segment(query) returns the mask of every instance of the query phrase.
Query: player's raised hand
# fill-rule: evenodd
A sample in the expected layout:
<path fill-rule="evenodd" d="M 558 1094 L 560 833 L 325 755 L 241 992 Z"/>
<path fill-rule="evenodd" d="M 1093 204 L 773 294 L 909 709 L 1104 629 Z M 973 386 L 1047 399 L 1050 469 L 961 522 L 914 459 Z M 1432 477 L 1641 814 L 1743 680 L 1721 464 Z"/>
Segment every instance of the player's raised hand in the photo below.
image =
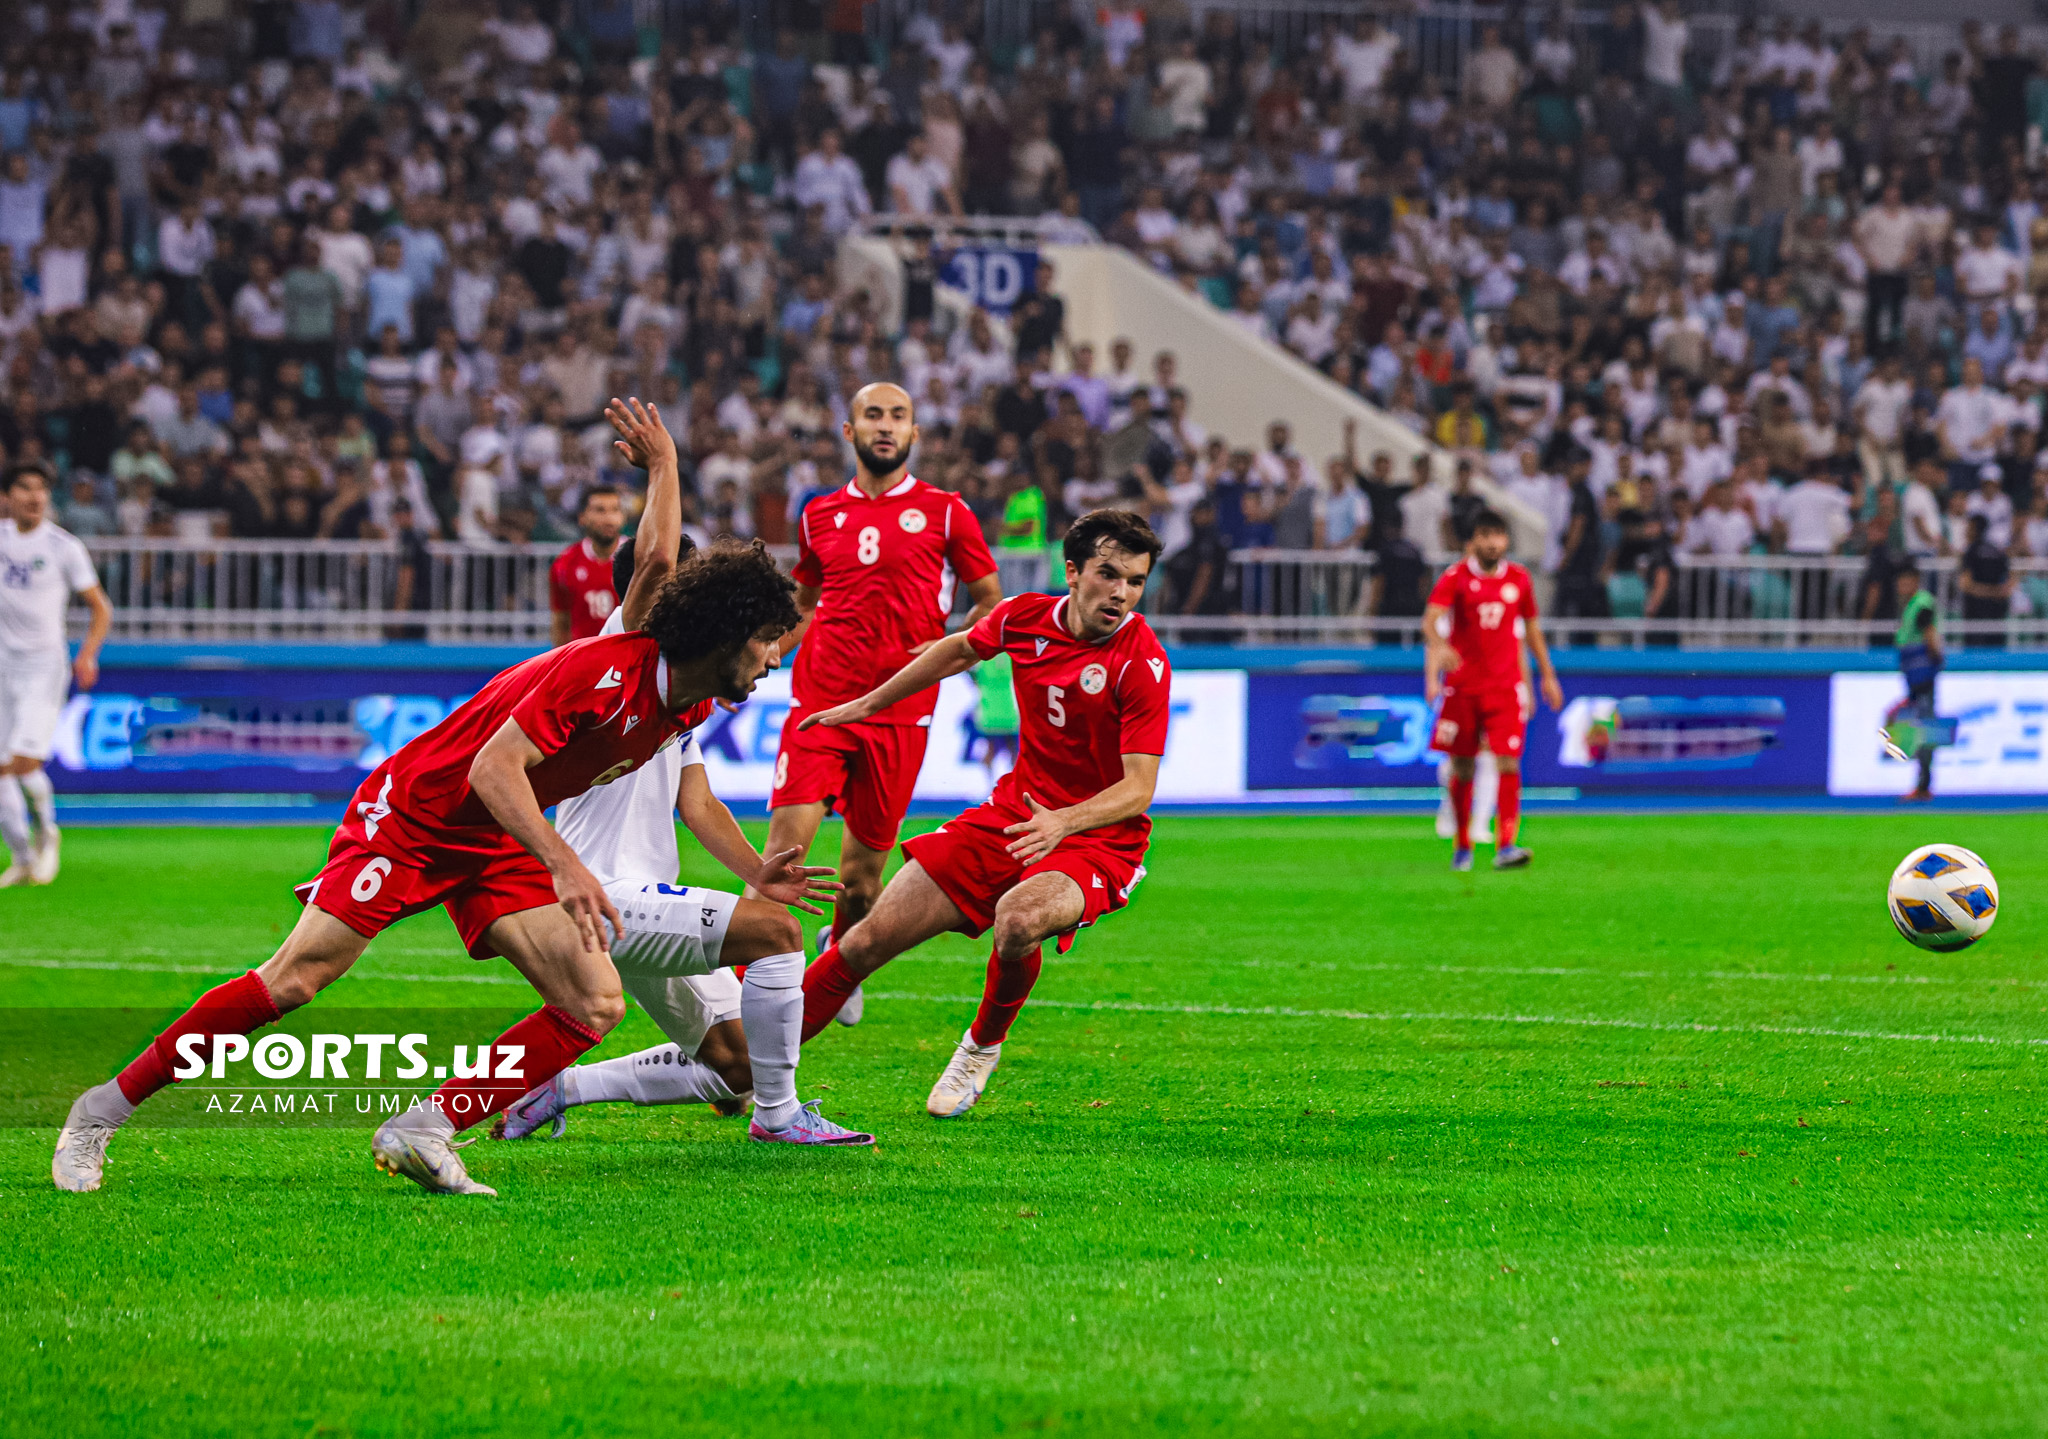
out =
<path fill-rule="evenodd" d="M 1069 832 L 1061 813 L 1044 806 L 1027 793 L 1024 797 L 1032 812 L 1031 819 L 1005 827 L 1004 834 L 1016 836 L 1006 847 L 1008 854 L 1025 866 L 1049 856 Z"/>
<path fill-rule="evenodd" d="M 605 923 L 609 921 L 613 935 L 623 930 L 622 918 L 594 874 L 578 860 L 553 873 L 554 884 L 558 900 L 576 923 L 586 952 L 609 954 Z"/>
<path fill-rule="evenodd" d="M 826 912 L 813 901 L 835 902 L 845 886 L 833 879 L 836 870 L 829 867 L 809 867 L 800 863 L 805 854 L 801 848 L 792 848 L 764 858 L 760 869 L 750 883 L 755 891 L 768 901 L 796 908 L 814 915 L 822 915 Z"/>
<path fill-rule="evenodd" d="M 614 442 L 614 448 L 626 462 L 642 469 L 652 469 L 656 463 L 664 460 L 672 465 L 678 461 L 675 443 L 662 421 L 656 405 L 633 398 L 623 401 L 615 397 L 605 407 L 604 415 L 621 437 Z"/>

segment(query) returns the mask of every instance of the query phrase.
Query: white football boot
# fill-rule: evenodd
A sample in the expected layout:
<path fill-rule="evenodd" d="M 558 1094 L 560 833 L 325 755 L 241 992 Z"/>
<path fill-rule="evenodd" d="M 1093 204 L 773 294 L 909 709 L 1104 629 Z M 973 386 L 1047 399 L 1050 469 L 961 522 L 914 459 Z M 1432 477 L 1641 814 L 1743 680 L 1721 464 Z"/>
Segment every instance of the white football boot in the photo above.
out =
<path fill-rule="evenodd" d="M 931 1091 L 927 1103 L 928 1112 L 935 1117 L 958 1117 L 974 1107 L 999 1064 L 1002 1045 L 981 1046 L 972 1041 L 971 1030 L 964 1034 L 954 1054 Z"/>
<path fill-rule="evenodd" d="M 69 1192 L 88 1192 L 100 1189 L 102 1182 L 107 1144 L 120 1127 L 91 1112 L 92 1089 L 80 1095 L 71 1107 L 57 1141 L 52 1162 L 52 1177 L 56 1188 Z"/>
<path fill-rule="evenodd" d="M 30 881 L 37 885 L 47 885 L 54 881 L 60 870 L 60 848 L 61 836 L 59 830 L 53 825 L 44 829 L 39 837 L 30 867 Z"/>
<path fill-rule="evenodd" d="M 444 1133 L 439 1127 L 419 1121 L 410 1114 L 401 1114 L 386 1121 L 374 1134 L 372 1149 L 376 1166 L 381 1172 L 410 1179 L 430 1193 L 496 1195 L 497 1190 L 470 1179 L 457 1153 L 451 1131 Z"/>

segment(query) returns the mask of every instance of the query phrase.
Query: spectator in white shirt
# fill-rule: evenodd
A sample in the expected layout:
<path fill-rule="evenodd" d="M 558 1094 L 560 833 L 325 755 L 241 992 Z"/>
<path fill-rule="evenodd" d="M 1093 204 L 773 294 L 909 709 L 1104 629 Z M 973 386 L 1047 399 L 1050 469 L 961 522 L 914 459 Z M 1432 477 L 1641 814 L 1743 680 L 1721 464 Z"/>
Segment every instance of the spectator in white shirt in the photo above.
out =
<path fill-rule="evenodd" d="M 1834 554 L 1852 530 L 1850 497 L 1823 472 L 1816 468 L 1784 492 L 1777 503 L 1777 522 L 1786 554 L 1816 556 Z"/>
<path fill-rule="evenodd" d="M 2007 421 L 2007 402 L 2003 396 L 1985 385 L 1982 363 L 1973 357 L 1963 362 L 1962 383 L 1944 393 L 1935 413 L 1935 427 L 1944 459 L 1949 463 L 1950 489 L 1963 493 L 1974 486 L 1977 468 L 1996 458 L 2000 435 Z"/>
<path fill-rule="evenodd" d="M 1899 357 L 1889 354 L 1870 377 L 1858 388 L 1851 401 L 1851 413 L 1859 434 L 1863 462 L 1887 487 L 1897 485 L 1904 472 L 1903 436 L 1912 403 L 1912 384 L 1905 378 Z"/>
<path fill-rule="evenodd" d="M 2017 292 L 2024 276 L 2024 267 L 2018 255 L 1997 243 L 1995 226 L 1981 222 L 1974 231 L 1974 242 L 1959 247 L 1955 262 L 1955 274 L 1958 287 L 1973 307 L 2004 300 Z"/>
<path fill-rule="evenodd" d="M 1400 47 L 1399 39 L 1369 14 L 1356 19 L 1349 35 L 1339 34 L 1332 40 L 1329 51 L 1330 64 L 1341 79 L 1345 104 L 1355 107 L 1363 106 L 1377 98 Z"/>
<path fill-rule="evenodd" d="M 885 179 L 893 210 L 902 214 L 961 214 L 961 208 L 945 165 L 930 153 L 925 136 L 921 132 L 911 136 L 904 151 L 891 159 L 886 168 Z"/>
<path fill-rule="evenodd" d="M 1969 494 L 1965 506 L 1966 517 L 1982 517 L 1986 522 L 1986 539 L 2001 550 L 2011 547 L 2014 524 L 2014 505 L 2003 488 L 2001 468 L 1995 464 L 1987 464 L 1980 469 L 1977 488 Z"/>
<path fill-rule="evenodd" d="M 1925 558 L 1941 554 L 1944 546 L 1941 502 L 1936 492 L 1944 484 L 1945 474 L 1940 464 L 1930 458 L 1921 460 L 1912 472 L 1901 496 L 1900 508 L 1904 552 L 1908 557 Z"/>
<path fill-rule="evenodd" d="M 1702 506 L 1688 523 L 1680 539 L 1682 553 L 1710 555 L 1721 559 L 1746 553 L 1756 537 L 1756 529 L 1749 515 L 1737 505 L 1732 483 L 1724 479 L 1716 482 L 1707 489 Z"/>
<path fill-rule="evenodd" d="M 798 161 L 793 182 L 794 197 L 799 205 L 822 207 L 826 233 L 836 236 L 844 234 L 857 219 L 872 212 L 872 202 L 857 163 L 843 152 L 839 130 L 827 127 L 819 136 L 817 146 Z"/>

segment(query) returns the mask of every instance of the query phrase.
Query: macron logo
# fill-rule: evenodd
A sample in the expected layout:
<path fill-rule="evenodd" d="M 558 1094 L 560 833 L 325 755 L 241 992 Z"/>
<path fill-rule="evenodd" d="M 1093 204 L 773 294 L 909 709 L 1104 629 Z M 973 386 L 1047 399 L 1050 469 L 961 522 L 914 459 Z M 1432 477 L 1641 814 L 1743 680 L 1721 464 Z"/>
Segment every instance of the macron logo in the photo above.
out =
<path fill-rule="evenodd" d="M 1036 656 L 1042 656 L 1049 642 L 1047 639 L 1041 637 L 1035 639 L 1036 651 Z"/>
<path fill-rule="evenodd" d="M 842 511 L 835 516 L 835 529 L 843 528 L 847 518 L 846 513 Z"/>
<path fill-rule="evenodd" d="M 1158 658 L 1149 658 L 1147 663 L 1155 679 L 1155 683 L 1163 680 L 1164 661 Z"/>
<path fill-rule="evenodd" d="M 639 723 L 640 717 L 636 714 L 627 716 L 622 728 L 622 735 L 629 733 Z"/>
<path fill-rule="evenodd" d="M 619 687 L 622 683 L 622 672 L 614 666 L 595 685 L 595 689 L 602 689 Z"/>

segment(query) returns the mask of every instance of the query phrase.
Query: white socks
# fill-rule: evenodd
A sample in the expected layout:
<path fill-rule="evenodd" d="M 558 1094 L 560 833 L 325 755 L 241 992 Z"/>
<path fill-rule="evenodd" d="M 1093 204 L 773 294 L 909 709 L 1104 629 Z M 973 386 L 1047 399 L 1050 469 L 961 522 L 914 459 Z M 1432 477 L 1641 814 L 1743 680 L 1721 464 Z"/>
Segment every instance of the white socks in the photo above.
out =
<path fill-rule="evenodd" d="M 27 866 L 33 857 L 29 815 L 21 780 L 11 775 L 0 776 L 0 836 L 18 864 Z"/>
<path fill-rule="evenodd" d="M 754 1079 L 755 1123 L 765 1130 L 781 1130 L 793 1122 L 800 1108 L 796 1097 L 795 1074 L 802 1030 L 804 954 L 798 950 L 749 962 L 742 986 L 742 1018 Z"/>
<path fill-rule="evenodd" d="M 136 1106 L 127 1100 L 116 1080 L 109 1080 L 85 1092 L 84 1099 L 85 1112 L 98 1122 L 115 1127 L 124 1124 L 135 1112 Z"/>
<path fill-rule="evenodd" d="M 54 812 L 54 791 L 46 770 L 40 768 L 27 775 L 20 776 L 18 782 L 33 815 L 35 825 L 47 834 L 56 831 Z"/>
<path fill-rule="evenodd" d="M 564 1096 L 570 1105 L 624 1101 L 640 1105 L 660 1105 L 730 1100 L 736 1097 L 717 1072 L 687 1055 L 671 1043 L 601 1062 L 572 1067 L 563 1073 Z"/>

